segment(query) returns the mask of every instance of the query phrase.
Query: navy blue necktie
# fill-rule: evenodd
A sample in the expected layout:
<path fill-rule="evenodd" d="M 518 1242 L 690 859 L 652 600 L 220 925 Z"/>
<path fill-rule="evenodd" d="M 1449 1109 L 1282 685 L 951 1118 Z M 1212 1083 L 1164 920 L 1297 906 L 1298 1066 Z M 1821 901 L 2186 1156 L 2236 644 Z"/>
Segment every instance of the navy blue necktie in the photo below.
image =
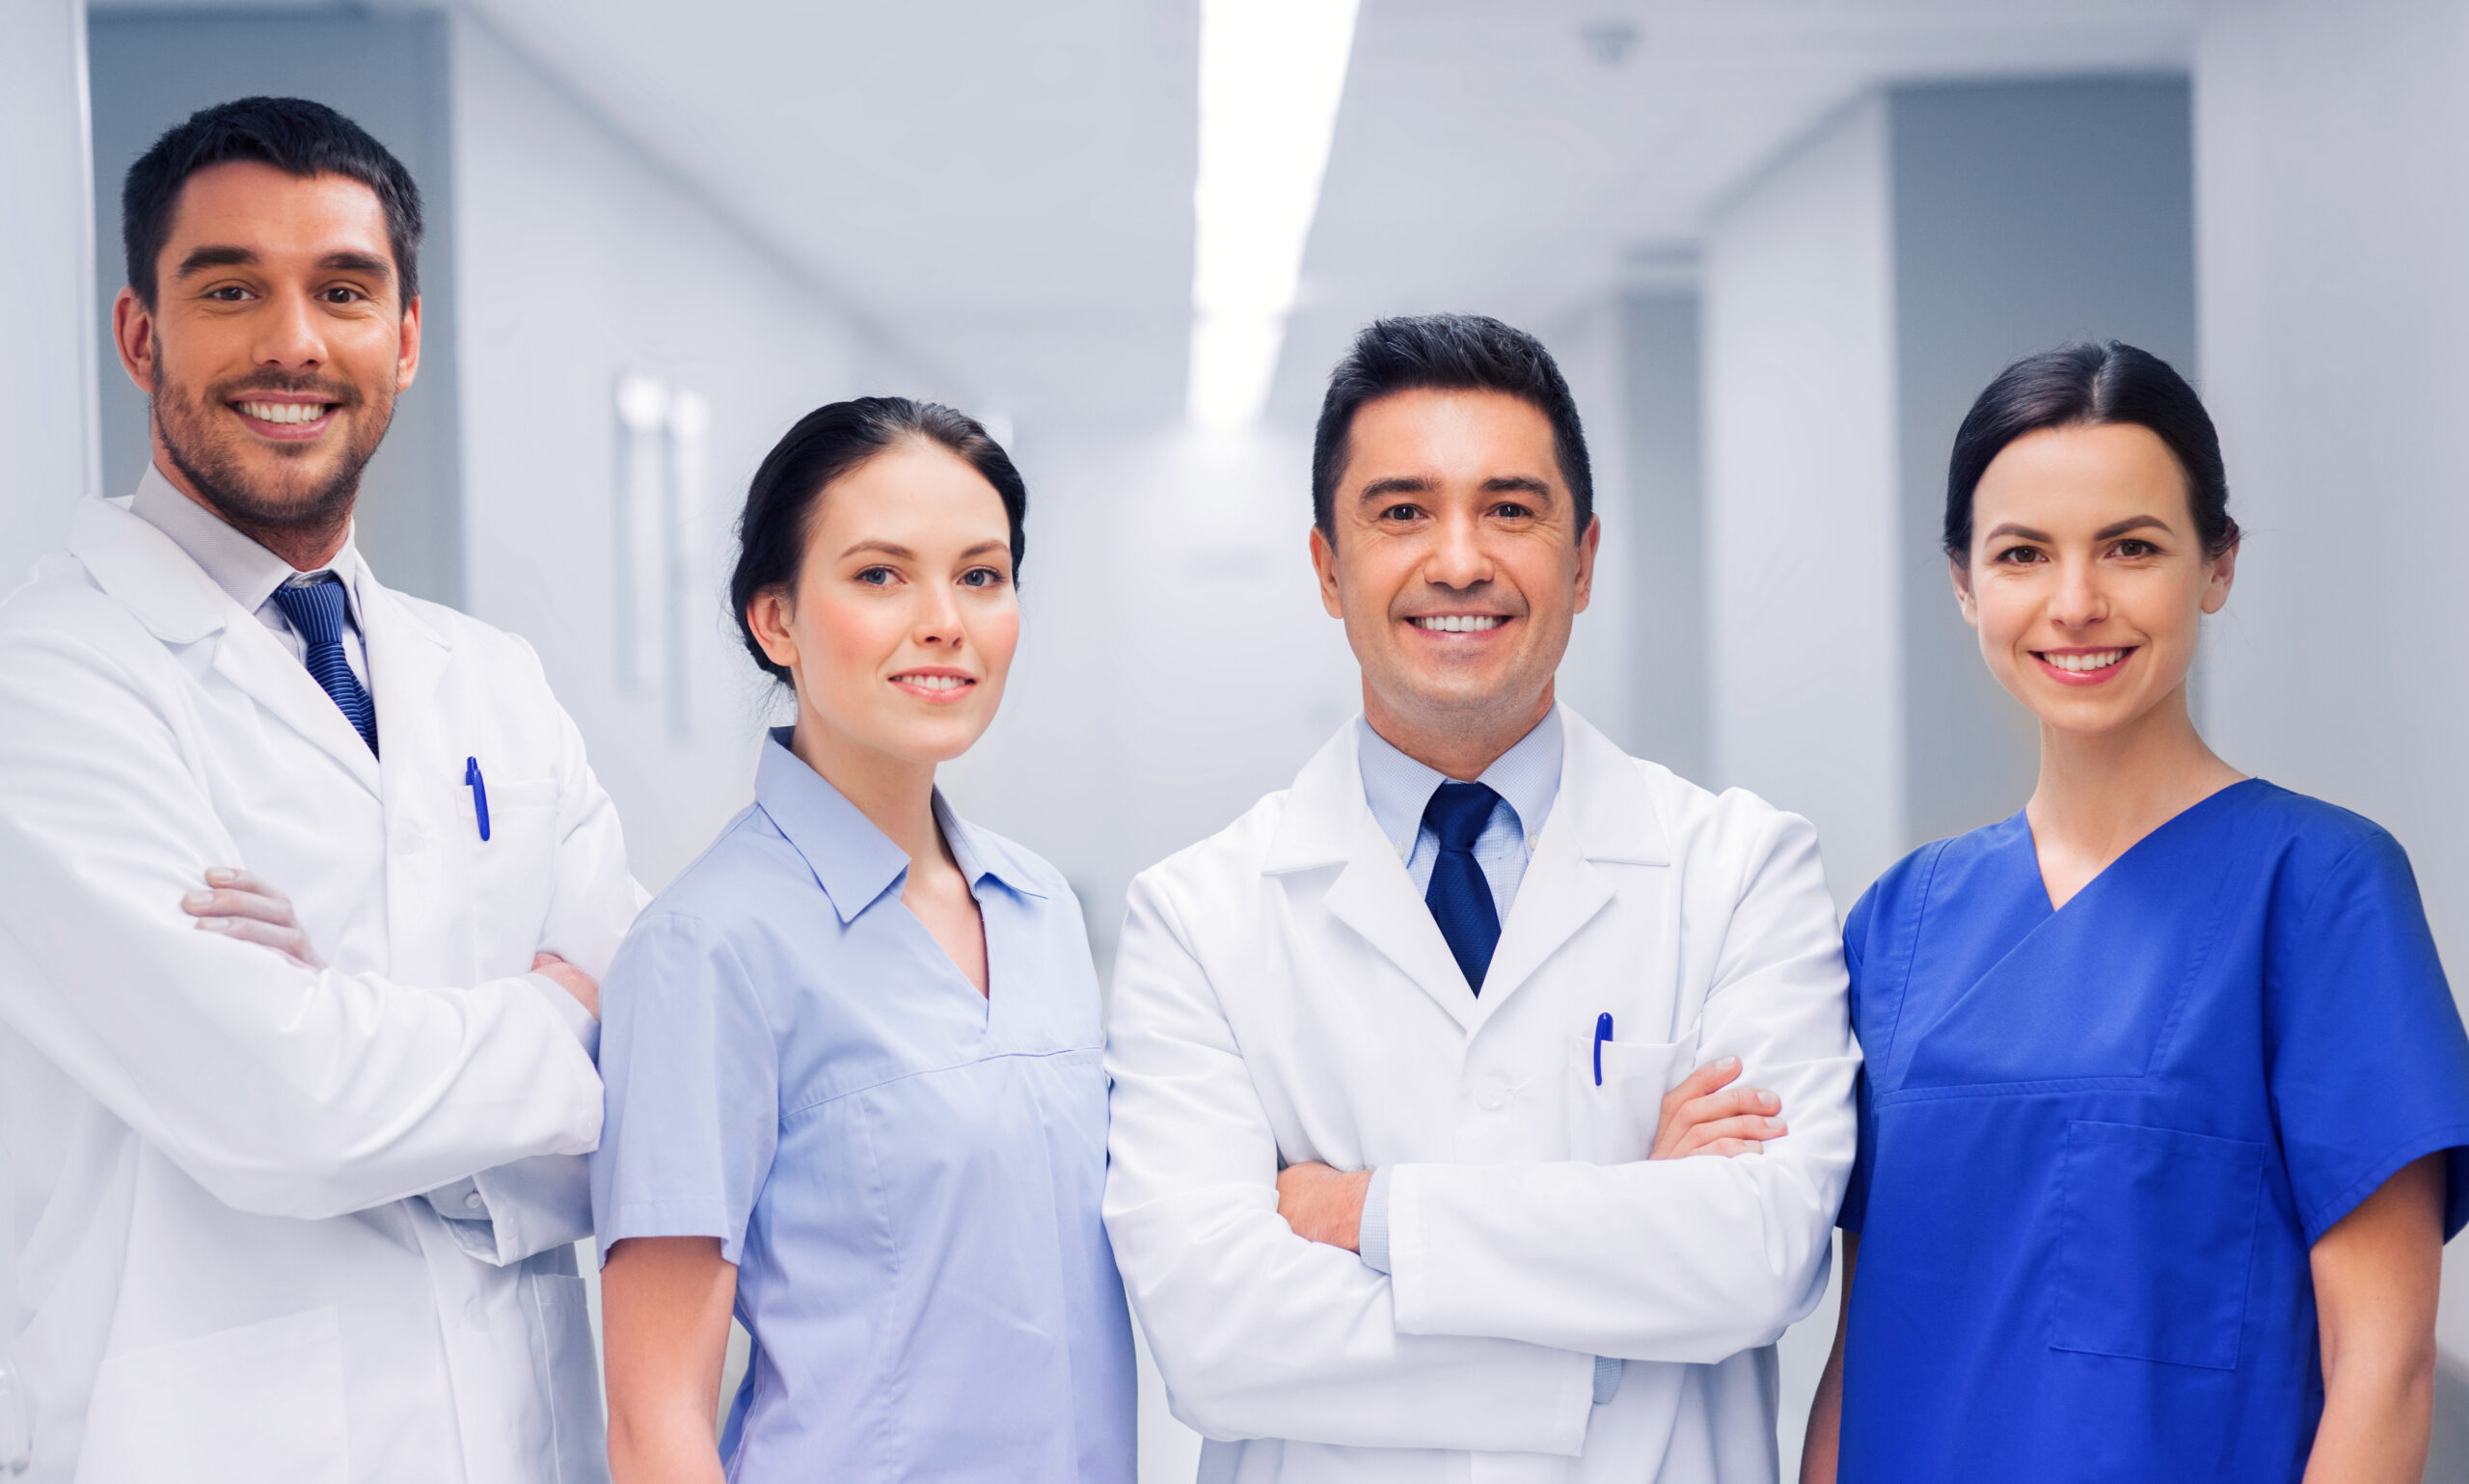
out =
<path fill-rule="evenodd" d="M 375 754 L 378 746 L 373 701 L 352 671 L 341 639 L 345 609 L 345 593 L 339 579 L 329 573 L 316 582 L 295 585 L 287 583 L 276 588 L 271 597 L 305 641 L 305 665 Z"/>
<path fill-rule="evenodd" d="M 1436 788 L 1422 820 L 1434 832 L 1439 848 L 1424 900 L 1474 993 L 1479 993 L 1502 929 L 1490 886 L 1472 850 L 1489 821 L 1500 796 L 1483 784 L 1448 781 Z"/>

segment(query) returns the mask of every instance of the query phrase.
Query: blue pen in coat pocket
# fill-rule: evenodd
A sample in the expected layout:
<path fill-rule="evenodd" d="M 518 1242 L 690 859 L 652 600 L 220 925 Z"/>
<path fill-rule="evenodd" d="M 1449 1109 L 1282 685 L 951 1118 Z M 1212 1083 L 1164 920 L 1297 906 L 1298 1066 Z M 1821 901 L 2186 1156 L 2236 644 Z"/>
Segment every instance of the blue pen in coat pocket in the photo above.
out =
<path fill-rule="evenodd" d="M 1611 1012 L 1601 1012 L 1596 1021 L 1592 1053 L 1594 1084 L 1600 1088 L 1603 1084 L 1602 1049 L 1605 1042 L 1612 1040 L 1614 1034 L 1614 1021 Z"/>
<path fill-rule="evenodd" d="M 485 843 L 491 839 L 491 831 L 485 783 L 475 758 L 467 757 L 466 786 L 472 789 L 479 839 Z"/>

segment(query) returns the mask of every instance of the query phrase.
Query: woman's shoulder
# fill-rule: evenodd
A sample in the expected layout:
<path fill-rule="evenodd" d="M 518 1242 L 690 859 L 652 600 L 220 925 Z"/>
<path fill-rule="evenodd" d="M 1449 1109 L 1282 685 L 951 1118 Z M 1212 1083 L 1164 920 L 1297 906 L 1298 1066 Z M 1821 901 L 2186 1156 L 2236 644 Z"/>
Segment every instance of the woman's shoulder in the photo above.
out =
<path fill-rule="evenodd" d="M 1915 907 L 1950 877 L 1958 880 L 1975 866 L 2017 845 L 2019 836 L 2028 842 L 2028 828 L 2021 813 L 1959 835 L 1934 840 L 1913 850 L 1879 876 L 1861 896 L 1847 923 L 1847 932 L 1905 907 Z"/>
<path fill-rule="evenodd" d="M 2278 896 L 2306 900 L 2333 877 L 2387 877 L 2409 873 L 2406 853 L 2392 833 L 2368 817 L 2329 801 L 2252 777 L 2229 789 L 2238 851 L 2266 873 Z"/>
<path fill-rule="evenodd" d="M 816 889 L 811 871 L 794 846 L 758 805 L 749 805 L 724 825 L 712 842 L 655 895 L 638 919 L 638 928 L 655 922 L 687 923 L 724 935 L 775 918 L 784 897 L 800 897 Z"/>

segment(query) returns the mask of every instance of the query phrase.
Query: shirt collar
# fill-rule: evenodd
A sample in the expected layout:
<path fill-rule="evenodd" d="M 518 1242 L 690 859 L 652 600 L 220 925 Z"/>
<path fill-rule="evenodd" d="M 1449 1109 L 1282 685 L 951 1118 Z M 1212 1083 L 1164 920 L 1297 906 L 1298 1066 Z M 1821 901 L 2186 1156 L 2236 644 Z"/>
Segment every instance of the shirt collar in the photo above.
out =
<path fill-rule="evenodd" d="M 1446 775 L 1402 752 L 1374 730 L 1366 718 L 1358 718 L 1360 769 L 1367 801 L 1381 831 L 1401 853 L 1409 852 L 1421 829 L 1424 812 Z M 1508 805 L 1522 843 L 1538 837 L 1559 791 L 1562 767 L 1563 728 L 1557 702 L 1533 728 L 1485 769 L 1478 781 L 1493 789 Z"/>
<path fill-rule="evenodd" d="M 353 625 L 365 629 L 360 620 L 358 581 L 362 570 L 353 530 L 347 528 L 343 545 L 325 567 L 307 573 L 296 571 L 289 563 L 173 486 L 156 466 L 149 462 L 128 508 L 167 536 L 245 611 L 254 614 L 263 607 L 279 585 L 313 580 L 329 571 L 342 580 Z"/>
<path fill-rule="evenodd" d="M 854 920 L 906 876 L 909 857 L 829 782 L 790 750 L 793 727 L 771 728 L 757 765 L 755 801 L 806 861 L 844 924 Z M 932 800 L 936 819 L 972 893 L 989 877 L 1019 895 L 1044 896 L 1005 843 L 959 819 L 937 789 Z"/>

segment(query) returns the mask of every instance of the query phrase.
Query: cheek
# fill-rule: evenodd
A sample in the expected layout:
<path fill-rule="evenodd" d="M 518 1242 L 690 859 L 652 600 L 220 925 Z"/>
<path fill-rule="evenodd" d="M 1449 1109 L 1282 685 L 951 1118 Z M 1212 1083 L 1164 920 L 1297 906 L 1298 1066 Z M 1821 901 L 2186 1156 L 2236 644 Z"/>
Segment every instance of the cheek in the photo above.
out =
<path fill-rule="evenodd" d="M 969 625 L 970 636 L 989 667 L 998 679 L 1006 673 L 1017 650 L 1020 633 L 1020 615 L 1017 601 L 1006 601 L 997 607 L 974 619 Z"/>
<path fill-rule="evenodd" d="M 890 603 L 864 599 L 827 590 L 821 595 L 808 594 L 798 604 L 794 625 L 798 632 L 801 672 L 826 693 L 867 689 L 880 663 L 897 642 L 902 628 Z"/>

